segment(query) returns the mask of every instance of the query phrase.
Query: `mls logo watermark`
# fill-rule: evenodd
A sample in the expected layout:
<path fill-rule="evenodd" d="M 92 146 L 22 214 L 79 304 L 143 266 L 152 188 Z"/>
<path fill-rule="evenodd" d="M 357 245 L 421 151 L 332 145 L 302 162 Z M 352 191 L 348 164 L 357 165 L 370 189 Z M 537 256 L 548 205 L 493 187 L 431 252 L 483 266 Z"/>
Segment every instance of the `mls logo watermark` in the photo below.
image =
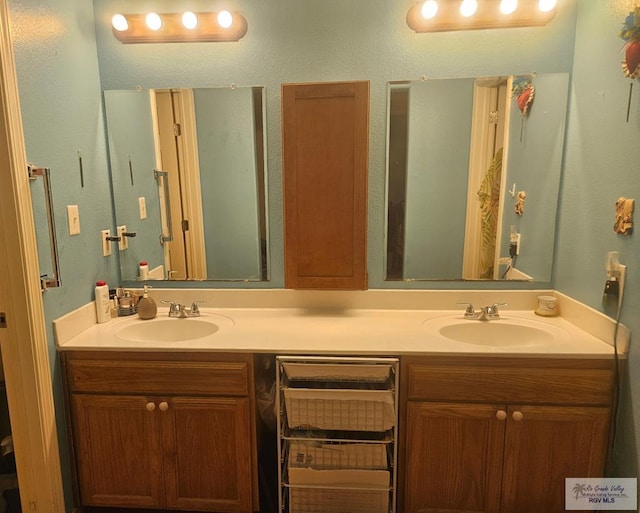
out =
<path fill-rule="evenodd" d="M 565 478 L 565 510 L 596 510 L 600 511 L 613 510 L 628 510 L 637 511 L 637 478 Z"/>

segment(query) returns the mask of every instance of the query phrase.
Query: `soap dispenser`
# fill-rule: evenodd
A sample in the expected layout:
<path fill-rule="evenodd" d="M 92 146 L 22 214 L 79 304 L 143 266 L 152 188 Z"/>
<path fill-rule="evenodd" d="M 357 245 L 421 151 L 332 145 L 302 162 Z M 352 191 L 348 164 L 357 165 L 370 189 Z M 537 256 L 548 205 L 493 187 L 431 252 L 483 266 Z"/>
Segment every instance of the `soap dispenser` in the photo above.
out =
<path fill-rule="evenodd" d="M 155 318 L 157 314 L 157 304 L 153 299 L 148 296 L 148 287 L 146 284 L 144 287 L 143 297 L 138 301 L 137 308 L 138 315 L 140 319 L 146 320 Z"/>

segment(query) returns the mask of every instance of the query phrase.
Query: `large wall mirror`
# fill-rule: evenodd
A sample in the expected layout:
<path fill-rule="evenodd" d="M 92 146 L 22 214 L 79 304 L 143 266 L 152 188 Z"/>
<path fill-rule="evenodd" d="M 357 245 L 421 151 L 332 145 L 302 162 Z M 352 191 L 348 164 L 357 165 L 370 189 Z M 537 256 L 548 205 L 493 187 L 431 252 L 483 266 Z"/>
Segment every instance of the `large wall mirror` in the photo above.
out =
<path fill-rule="evenodd" d="M 138 280 L 139 262 L 148 262 L 149 279 L 245 281 L 265 281 L 269 279 L 267 222 L 264 87 L 228 87 L 223 88 L 109 90 L 104 92 L 110 159 L 117 226 L 126 228 L 127 249 L 119 248 L 122 281 Z"/>
<path fill-rule="evenodd" d="M 495 280 L 506 279 L 548 282 L 551 278 L 558 197 L 563 153 L 569 77 L 567 73 L 514 76 L 483 77 L 395 82 L 388 84 L 386 280 Z M 532 100 L 527 103 L 517 92 L 522 84 L 533 85 Z M 516 255 L 511 247 L 518 235 L 520 240 Z"/>

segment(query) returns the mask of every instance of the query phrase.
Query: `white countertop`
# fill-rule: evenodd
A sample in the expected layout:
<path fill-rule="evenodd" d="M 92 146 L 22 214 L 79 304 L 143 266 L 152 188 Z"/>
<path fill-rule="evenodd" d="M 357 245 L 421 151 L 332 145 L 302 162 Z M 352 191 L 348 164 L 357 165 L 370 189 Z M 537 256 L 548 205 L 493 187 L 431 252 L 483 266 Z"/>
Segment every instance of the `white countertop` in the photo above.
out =
<path fill-rule="evenodd" d="M 117 318 L 103 324 L 91 324 L 93 303 L 89 303 L 72 317 L 67 316 L 54 321 L 58 350 L 211 351 L 291 354 L 347 355 L 466 354 L 496 356 L 613 358 L 615 349 L 609 344 L 561 317 L 550 318 L 537 316 L 530 310 L 501 310 L 501 319 L 488 321 L 464 320 L 460 310 L 418 310 L 346 309 L 339 310 L 287 308 L 202 308 L 201 321 L 214 321 L 220 329 L 212 335 L 190 340 L 169 342 L 125 340 L 118 335 L 119 330 L 132 324 L 149 325 L 160 322 L 187 323 L 194 319 L 167 318 L 168 308 L 160 308 L 156 319 L 144 321 L 134 316 Z M 550 328 L 556 334 L 553 339 L 538 343 L 523 344 L 518 341 L 500 346 L 456 342 L 439 335 L 437 329 L 429 329 L 431 319 L 436 326 L 445 316 L 448 322 L 526 323 Z M 78 325 L 78 314 L 86 320 Z"/>

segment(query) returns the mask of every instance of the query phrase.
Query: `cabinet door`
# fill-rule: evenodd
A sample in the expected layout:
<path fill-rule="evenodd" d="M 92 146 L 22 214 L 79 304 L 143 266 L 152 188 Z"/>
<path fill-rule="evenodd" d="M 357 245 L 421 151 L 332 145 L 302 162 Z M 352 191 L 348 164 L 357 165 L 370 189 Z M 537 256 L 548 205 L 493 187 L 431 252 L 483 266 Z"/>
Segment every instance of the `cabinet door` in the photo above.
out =
<path fill-rule="evenodd" d="M 510 406 L 505 443 L 505 456 L 502 513 L 561 513 L 565 511 L 565 477 L 603 477 L 608 438 L 609 408 L 598 407 L 526 406 Z"/>
<path fill-rule="evenodd" d="M 343 82 L 345 83 L 287 84 L 282 86 L 284 203 L 285 225 L 285 284 L 287 288 L 366 289 L 366 256 L 369 82 Z"/>
<path fill-rule="evenodd" d="M 251 436 L 249 402 L 248 398 L 204 398 L 174 397 L 160 405 L 161 428 L 164 453 L 164 465 L 166 488 L 166 504 L 168 508 L 225 512 L 252 512 Z"/>
<path fill-rule="evenodd" d="M 75 446 L 82 504 L 98 506 L 117 506 L 158 507 L 164 505 L 164 485 L 161 474 L 162 468 L 159 441 L 158 418 L 154 403 L 141 396 L 107 396 L 84 394 L 73 394 L 73 419 Z"/>
<path fill-rule="evenodd" d="M 409 402 L 407 408 L 405 502 L 404 513 L 498 513 L 499 509 L 506 408 L 492 405 L 486 405 Z"/>

